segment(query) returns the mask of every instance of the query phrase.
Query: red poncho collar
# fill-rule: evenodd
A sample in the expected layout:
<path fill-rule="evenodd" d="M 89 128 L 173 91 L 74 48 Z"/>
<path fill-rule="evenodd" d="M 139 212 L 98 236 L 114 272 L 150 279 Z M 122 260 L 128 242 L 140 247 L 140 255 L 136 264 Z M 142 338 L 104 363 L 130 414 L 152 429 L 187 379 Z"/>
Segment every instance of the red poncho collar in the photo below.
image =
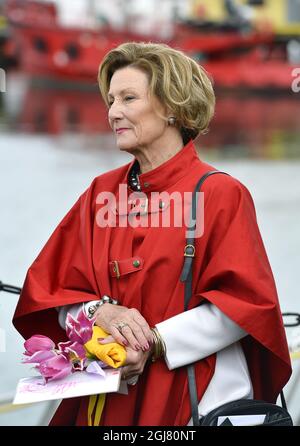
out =
<path fill-rule="evenodd" d="M 177 183 L 183 177 L 188 174 L 190 170 L 197 161 L 199 164 L 199 158 L 196 149 L 192 140 L 182 148 L 182 149 L 169 159 L 159 166 L 146 173 L 139 174 L 139 180 L 141 187 L 141 191 L 145 193 L 156 192 L 161 192 L 166 190 Z M 124 183 L 128 183 L 128 179 L 129 173 L 133 165 L 138 160 L 135 158 L 129 165 L 126 172 Z"/>

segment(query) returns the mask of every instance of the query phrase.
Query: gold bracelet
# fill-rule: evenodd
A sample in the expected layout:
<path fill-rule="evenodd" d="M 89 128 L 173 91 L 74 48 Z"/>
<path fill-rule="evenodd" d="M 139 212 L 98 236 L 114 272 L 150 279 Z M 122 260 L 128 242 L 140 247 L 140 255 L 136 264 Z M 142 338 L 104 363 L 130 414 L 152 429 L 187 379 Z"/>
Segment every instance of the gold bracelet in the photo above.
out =
<path fill-rule="evenodd" d="M 154 362 L 162 357 L 166 355 L 166 348 L 165 343 L 158 331 L 156 327 L 152 328 L 151 329 L 153 336 L 153 340 L 154 340 L 152 357 L 151 358 L 152 362 Z"/>

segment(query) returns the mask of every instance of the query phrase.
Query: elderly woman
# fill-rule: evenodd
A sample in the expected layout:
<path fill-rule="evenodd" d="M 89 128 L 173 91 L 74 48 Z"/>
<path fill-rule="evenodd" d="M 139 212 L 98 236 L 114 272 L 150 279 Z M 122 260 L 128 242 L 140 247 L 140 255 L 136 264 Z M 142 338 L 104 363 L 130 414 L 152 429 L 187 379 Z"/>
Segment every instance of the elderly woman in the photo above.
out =
<path fill-rule="evenodd" d="M 141 43 L 125 43 L 109 52 L 100 65 L 99 74 L 100 91 L 107 106 L 109 123 L 116 137 L 117 148 L 134 156 L 130 163 L 96 177 L 60 223 L 41 252 L 28 271 L 13 322 L 24 338 L 37 333 L 49 336 L 57 342 L 65 339 L 66 312 L 76 315 L 83 302 L 87 316 L 96 318 L 96 324 L 105 329 L 110 337 L 98 343 L 116 341 L 126 347 L 127 359 L 121 373 L 129 393 L 112 393 L 107 395 L 100 422 L 102 426 L 125 425 L 187 425 L 191 418 L 186 365 L 195 363 L 200 416 L 221 404 L 239 398 L 253 398 L 274 402 L 291 374 L 289 356 L 273 277 L 257 224 L 254 206 L 250 193 L 237 179 L 223 174 L 210 176 L 203 184 L 204 200 L 202 208 L 204 227 L 195 240 L 196 251 L 193 268 L 192 296 L 188 310 L 184 312 L 184 284 L 180 280 L 184 259 L 183 254 L 186 241 L 186 224 L 178 224 L 186 209 L 172 196 L 183 197 L 193 190 L 202 175 L 215 169 L 199 159 L 193 141 L 199 134 L 206 131 L 214 112 L 215 97 L 210 79 L 197 63 L 181 52 L 163 44 Z M 56 425 L 87 425 L 88 396 L 63 401 L 52 421 Z"/>

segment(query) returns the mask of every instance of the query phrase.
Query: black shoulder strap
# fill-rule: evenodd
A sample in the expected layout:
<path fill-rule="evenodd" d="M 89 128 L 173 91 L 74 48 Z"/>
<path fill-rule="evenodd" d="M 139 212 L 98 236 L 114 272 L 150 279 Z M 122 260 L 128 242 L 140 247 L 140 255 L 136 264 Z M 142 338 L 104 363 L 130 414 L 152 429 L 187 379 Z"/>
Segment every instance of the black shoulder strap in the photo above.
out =
<path fill-rule="evenodd" d="M 186 245 L 184 251 L 184 263 L 180 279 L 182 283 L 185 282 L 184 301 L 184 310 L 187 311 L 189 302 L 192 294 L 192 265 L 195 254 L 195 243 L 194 245 L 196 225 L 197 205 L 197 192 L 199 192 L 204 181 L 211 175 L 221 173 L 226 174 L 225 172 L 217 171 L 209 171 L 202 176 L 198 182 L 193 192 L 192 199 L 191 209 L 190 224 L 188 228 L 189 232 L 189 237 L 186 238 Z M 198 402 L 198 398 L 195 374 L 195 370 L 193 365 L 189 365 L 187 368 L 188 376 L 189 390 L 193 423 L 194 426 L 199 426 Z"/>
<path fill-rule="evenodd" d="M 187 311 L 188 304 L 192 294 L 192 267 L 193 259 L 195 255 L 195 233 L 196 227 L 197 205 L 198 202 L 197 197 L 197 193 L 200 192 L 201 187 L 205 180 L 210 176 L 216 174 L 224 174 L 228 175 L 227 173 L 219 171 L 208 171 L 202 176 L 196 185 L 192 195 L 190 222 L 188 229 L 189 233 L 189 237 L 186 238 L 186 245 L 184 249 L 184 263 L 180 278 L 181 282 L 185 282 L 184 310 Z"/>
<path fill-rule="evenodd" d="M 209 171 L 203 175 L 197 183 L 192 196 L 191 212 L 189 229 L 189 237 L 186 238 L 186 244 L 184 250 L 184 263 L 180 278 L 181 282 L 185 282 L 184 299 L 184 311 L 187 311 L 189 302 L 192 295 L 192 266 L 195 255 L 195 233 L 196 227 L 197 205 L 197 192 L 199 192 L 204 181 L 210 176 L 216 174 L 224 174 L 229 175 L 225 172 L 219 171 Z M 187 366 L 189 389 L 191 408 L 193 423 L 194 426 L 199 426 L 198 402 L 197 385 L 196 387 L 195 371 L 194 364 Z M 280 394 L 282 407 L 286 409 L 286 404 L 283 392 L 281 390 Z"/>

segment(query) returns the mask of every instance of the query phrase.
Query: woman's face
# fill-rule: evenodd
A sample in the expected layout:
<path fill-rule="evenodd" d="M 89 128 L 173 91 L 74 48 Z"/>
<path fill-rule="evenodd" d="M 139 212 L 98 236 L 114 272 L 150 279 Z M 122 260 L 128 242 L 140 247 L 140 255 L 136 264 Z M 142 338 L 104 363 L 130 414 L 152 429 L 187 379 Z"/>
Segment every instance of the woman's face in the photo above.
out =
<path fill-rule="evenodd" d="M 157 97 L 150 98 L 149 89 L 149 81 L 146 73 L 139 69 L 131 67 L 127 67 L 116 70 L 111 79 L 108 95 L 108 101 L 110 105 L 108 116 L 110 125 L 116 135 L 117 141 L 117 145 L 120 150 L 130 151 L 142 148 L 151 149 L 151 146 L 158 144 L 163 137 L 167 127 L 166 122 L 158 116 L 157 112 L 164 116 L 166 115 L 164 107 Z"/>

